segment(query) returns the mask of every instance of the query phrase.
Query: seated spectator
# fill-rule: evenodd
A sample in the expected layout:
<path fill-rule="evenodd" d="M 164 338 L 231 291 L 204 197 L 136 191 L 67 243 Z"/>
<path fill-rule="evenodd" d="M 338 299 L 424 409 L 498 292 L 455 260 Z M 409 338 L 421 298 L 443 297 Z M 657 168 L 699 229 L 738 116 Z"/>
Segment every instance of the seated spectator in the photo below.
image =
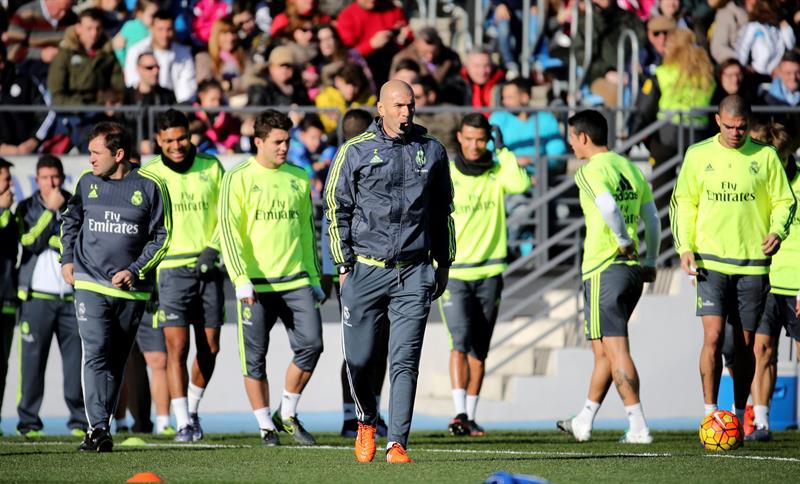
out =
<path fill-rule="evenodd" d="M 655 5 L 651 8 L 650 13 L 651 18 L 654 16 L 662 16 L 674 21 L 677 28 L 691 29 L 691 25 L 687 20 L 687 14 L 684 8 L 683 8 L 681 0 L 658 0 Z"/>
<path fill-rule="evenodd" d="M 244 74 L 247 67 L 247 56 L 245 50 L 239 43 L 235 27 L 231 15 L 217 19 L 213 26 L 208 42 L 208 52 L 200 52 L 195 56 L 196 76 L 198 83 L 208 79 L 214 79 L 218 81 L 228 96 L 245 93 L 244 80 Z"/>
<path fill-rule="evenodd" d="M 414 122 L 426 128 L 430 134 L 438 139 L 445 147 L 449 153 L 455 153 L 458 145 L 455 136 L 460 126 L 461 115 L 451 111 L 428 113 L 416 111 L 414 118 Z M 416 77 L 411 83 L 412 90 L 414 94 L 416 109 L 443 105 L 438 102 L 437 86 L 434 78 L 430 75 Z"/>
<path fill-rule="evenodd" d="M 126 54 L 126 61 L 124 66 L 125 82 L 127 86 L 136 86 L 139 80 L 136 61 L 141 53 L 149 50 L 154 53 L 159 65 L 159 84 L 163 87 L 173 90 L 179 103 L 191 101 L 194 97 L 197 89 L 194 60 L 190 48 L 175 41 L 174 21 L 171 12 L 164 10 L 160 10 L 154 14 L 149 36 L 137 43 L 130 46 Z"/>
<path fill-rule="evenodd" d="M 34 152 L 47 137 L 53 126 L 53 116 L 45 116 L 46 113 L 16 112 L 0 109 L 0 155 L 22 155 Z M 22 75 L 18 72 L 16 64 L 6 59 L 7 50 L 4 43 L 0 42 L 0 105 L 44 105 L 43 94 L 45 90 L 44 86 L 36 83 L 35 79 L 28 75 Z"/>
<path fill-rule="evenodd" d="M 200 152 L 211 154 L 226 154 L 234 151 L 240 139 L 240 123 L 233 114 L 222 112 L 208 112 L 202 109 L 194 112 L 192 119 L 201 123 L 203 127 L 200 138 L 192 141 Z M 218 108 L 225 105 L 224 93 L 221 85 L 216 79 L 207 79 L 198 84 L 198 97 L 199 103 L 194 103 L 201 108 Z"/>
<path fill-rule="evenodd" d="M 424 27 L 415 34 L 415 40 L 407 47 L 394 56 L 390 72 L 391 78 L 396 78 L 397 65 L 404 59 L 410 59 L 416 62 L 421 68 L 420 75 L 432 75 L 437 85 L 441 85 L 447 78 L 458 76 L 461 66 L 460 58 L 456 52 L 444 45 L 441 38 L 434 27 Z"/>
<path fill-rule="evenodd" d="M 461 78 L 448 82 L 442 87 L 442 101 L 463 106 L 472 106 L 477 108 L 494 106 L 498 97 L 496 90 L 499 84 L 504 78 L 504 72 L 492 62 L 490 54 L 485 48 L 476 48 L 469 53 L 465 63 L 461 70 Z"/>
<path fill-rule="evenodd" d="M 323 123 L 316 114 L 307 114 L 296 128 L 292 128 L 292 139 L 287 157 L 289 162 L 304 169 L 308 175 L 311 183 L 311 193 L 313 198 L 319 199 L 322 193 L 323 186 L 330 165 L 336 152 L 336 148 L 325 143 L 324 128 Z"/>
<path fill-rule="evenodd" d="M 102 12 L 103 20 L 103 29 L 107 36 L 112 39 L 117 35 L 125 21 L 127 12 L 123 0 L 89 0 L 80 3 L 74 10 L 78 15 L 83 11 L 89 8 L 95 8 Z"/>
<path fill-rule="evenodd" d="M 726 96 L 736 94 L 741 96 L 751 105 L 756 104 L 760 104 L 756 97 L 756 90 L 752 85 L 750 78 L 744 68 L 735 58 L 731 58 L 720 64 L 716 69 L 716 87 L 710 103 L 712 105 L 718 105 Z M 715 113 L 709 113 L 709 122 L 715 115 Z"/>
<path fill-rule="evenodd" d="M 566 154 L 566 146 L 556 118 L 552 113 L 545 111 L 540 111 L 534 114 L 518 110 L 521 108 L 527 108 L 530 104 L 532 87 L 529 81 L 523 78 L 515 78 L 505 84 L 502 88 L 502 105 L 508 111 L 497 111 L 492 114 L 489 119 L 490 124 L 498 127 L 502 135 L 503 145 L 515 154 L 520 165 L 526 167 L 529 173 L 536 173 L 536 162 L 539 157 L 546 157 L 549 169 L 555 173 L 563 173 L 565 166 L 565 160 L 554 158 Z"/>
<path fill-rule="evenodd" d="M 390 78 L 393 79 L 401 80 L 410 85 L 412 81 L 421 75 L 421 68 L 418 62 L 412 59 L 406 58 L 396 64 L 394 72 Z"/>
<path fill-rule="evenodd" d="M 124 105 L 151 106 L 171 106 L 176 104 L 174 92 L 159 85 L 158 81 L 160 68 L 155 57 L 152 52 L 144 52 L 137 58 L 137 69 L 139 80 L 135 87 L 127 87 L 124 93 L 123 100 Z M 150 127 L 148 117 L 144 115 L 142 125 L 142 140 L 139 146 L 139 152 L 143 155 L 150 155 L 154 153 L 154 145 L 152 141 L 154 130 Z M 132 132 L 137 133 L 138 125 L 133 121 L 128 123 L 132 126 Z"/>
<path fill-rule="evenodd" d="M 270 52 L 266 76 L 254 78 L 249 81 L 250 85 L 247 92 L 248 96 L 247 104 L 267 107 L 280 106 L 288 106 L 294 104 L 305 106 L 312 104 L 297 72 L 296 62 L 290 48 L 286 46 L 277 46 Z"/>
<path fill-rule="evenodd" d="M 344 45 L 339 37 L 338 33 L 331 24 L 323 24 L 317 28 L 316 34 L 319 52 L 319 55 L 315 61 L 315 65 L 320 75 L 322 85 L 332 85 L 335 74 L 347 63 L 354 64 L 360 67 L 369 81 L 369 87 L 371 92 L 377 92 L 377 88 L 368 65 L 366 61 L 356 48 L 348 49 Z"/>
<path fill-rule="evenodd" d="M 621 9 L 611 0 L 592 0 L 594 7 L 592 11 L 593 23 L 591 56 L 588 70 L 585 74 L 585 84 L 589 86 L 591 92 L 602 97 L 605 106 L 617 106 L 617 86 L 624 73 L 617 73 L 617 44 L 623 32 L 628 29 L 632 30 L 637 38 L 640 46 L 645 44 L 646 36 L 644 25 L 633 13 Z M 583 28 L 573 35 L 573 47 L 578 53 L 578 63 L 582 63 L 585 41 Z M 581 13 L 580 25 L 585 25 L 585 13 Z"/>
<path fill-rule="evenodd" d="M 739 0 L 721 0 L 717 8 L 715 16 L 713 31 L 710 41 L 710 50 L 712 58 L 717 64 L 721 64 L 729 59 L 738 57 L 736 47 L 739 35 L 748 21 L 748 13 L 740 4 Z"/>
<path fill-rule="evenodd" d="M 48 88 L 54 105 L 68 106 L 89 105 L 96 104 L 98 100 L 98 92 L 106 90 L 115 90 L 121 92 L 125 88 L 122 76 L 122 70 L 114 55 L 110 40 L 102 28 L 103 15 L 100 10 L 92 8 L 81 12 L 78 23 L 67 29 L 60 48 L 49 69 Z"/>
<path fill-rule="evenodd" d="M 356 49 L 366 60 L 374 77 L 376 85 L 380 86 L 388 80 L 392 57 L 413 40 L 413 35 L 403 10 L 395 5 L 389 0 L 356 0 L 341 11 L 337 18 L 337 29 L 340 37 L 346 47 Z"/>
<path fill-rule="evenodd" d="M 292 32 L 300 26 L 309 24 L 313 26 L 331 22 L 331 17 L 327 15 L 320 13 L 317 0 L 287 0 L 286 5 L 286 10 L 276 15 L 273 20 L 270 31 L 270 37 L 276 37 L 285 35 L 285 31 Z"/>
<path fill-rule="evenodd" d="M 8 31 L 3 34 L 3 40 L 7 47 L 8 59 L 42 82 L 46 80 L 48 67 L 58 52 L 58 48 L 67 27 L 77 22 L 77 16 L 71 11 L 73 0 L 35 0 L 19 7 L 13 14 L 9 23 Z"/>
<path fill-rule="evenodd" d="M 123 24 L 118 34 L 113 38 L 112 43 L 114 47 L 116 56 L 120 63 L 124 65 L 128 47 L 148 37 L 152 23 L 154 14 L 158 11 L 158 4 L 153 0 L 137 0 L 134 12 L 134 18 L 127 21 Z"/>
<path fill-rule="evenodd" d="M 233 23 L 235 27 L 240 45 L 249 53 L 257 37 L 263 33 L 258 28 L 255 20 L 254 11 L 254 0 L 234 0 L 232 4 L 232 10 L 231 14 Z"/>
<path fill-rule="evenodd" d="M 323 89 L 317 97 L 315 103 L 318 108 L 335 108 L 339 113 L 329 111 L 320 113 L 320 117 L 325 128 L 325 133 L 330 137 L 334 136 L 340 114 L 343 115 L 348 109 L 366 106 L 375 106 L 378 98 L 369 89 L 366 77 L 359 67 L 347 63 L 334 77 L 334 84 Z"/>
<path fill-rule="evenodd" d="M 198 47 L 203 48 L 208 44 L 214 24 L 219 18 L 224 17 L 229 14 L 231 9 L 230 2 L 226 0 L 199 0 L 194 4 L 192 19 L 192 36 L 193 44 Z"/>
<path fill-rule="evenodd" d="M 785 55 L 776 69 L 772 82 L 763 88 L 761 94 L 764 104 L 772 106 L 786 106 L 795 107 L 800 106 L 800 56 L 795 52 L 790 52 Z M 777 113 L 772 115 L 770 121 L 784 124 L 791 136 L 791 150 L 796 150 L 800 144 L 800 116 L 796 113 Z"/>
<path fill-rule="evenodd" d="M 293 55 L 296 60 L 297 64 L 303 68 L 314 60 L 318 55 L 318 48 L 315 40 L 314 25 L 309 19 L 295 24 L 283 30 L 284 34 L 281 39 L 284 45 L 288 45 L 293 51 Z"/>
<path fill-rule="evenodd" d="M 748 9 L 749 21 L 741 32 L 737 48 L 737 58 L 741 64 L 764 76 L 771 77 L 774 70 L 780 62 L 785 52 L 792 50 L 795 46 L 796 39 L 792 27 L 784 20 L 780 20 L 778 14 L 778 0 L 761 0 L 753 2 L 748 2 L 744 5 Z"/>
<path fill-rule="evenodd" d="M 522 0 L 491 0 L 490 4 L 492 8 L 489 14 L 492 24 L 497 31 L 497 44 L 506 72 L 507 79 L 512 79 L 520 76 L 520 60 L 522 48 L 522 25 L 523 21 Z M 531 23 L 532 28 L 535 28 L 535 23 Z M 531 12 L 525 14 L 531 16 Z"/>
<path fill-rule="evenodd" d="M 640 51 L 640 65 L 645 76 L 653 76 L 657 67 L 662 63 L 665 49 L 667 35 L 676 29 L 675 22 L 671 19 L 661 16 L 657 16 L 649 19 L 647 23 L 647 37 L 648 41 Z"/>

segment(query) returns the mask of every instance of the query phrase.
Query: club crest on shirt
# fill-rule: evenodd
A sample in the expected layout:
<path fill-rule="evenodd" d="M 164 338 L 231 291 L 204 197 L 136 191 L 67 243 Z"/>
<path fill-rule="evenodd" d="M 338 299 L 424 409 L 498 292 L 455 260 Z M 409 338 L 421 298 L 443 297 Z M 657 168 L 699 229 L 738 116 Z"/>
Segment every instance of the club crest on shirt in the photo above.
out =
<path fill-rule="evenodd" d="M 757 162 L 757 161 L 754 160 L 750 162 L 749 170 L 752 175 L 757 175 L 759 170 L 759 166 Z"/>
<path fill-rule="evenodd" d="M 142 204 L 143 199 L 141 191 L 137 190 L 135 191 L 134 191 L 131 198 L 131 202 L 134 206 L 138 206 Z"/>
<path fill-rule="evenodd" d="M 424 166 L 426 163 L 426 159 L 424 153 L 424 152 L 421 148 L 417 150 L 416 155 L 416 164 L 420 167 Z"/>

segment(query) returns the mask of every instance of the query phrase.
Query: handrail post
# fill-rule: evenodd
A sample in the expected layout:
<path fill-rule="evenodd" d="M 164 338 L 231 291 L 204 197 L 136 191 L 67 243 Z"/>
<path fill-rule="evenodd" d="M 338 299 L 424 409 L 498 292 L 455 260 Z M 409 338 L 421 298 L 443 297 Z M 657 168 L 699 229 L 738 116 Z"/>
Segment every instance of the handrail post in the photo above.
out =
<path fill-rule="evenodd" d="M 483 45 L 482 39 L 483 37 L 483 25 L 484 17 L 483 0 L 474 0 L 475 4 L 474 34 L 473 41 L 473 45 L 478 46 Z"/>
<path fill-rule="evenodd" d="M 537 29 L 535 37 L 532 41 L 529 40 L 530 34 L 530 18 L 531 0 L 523 0 L 522 23 L 522 44 L 520 64 L 523 78 L 530 78 L 532 52 L 542 37 L 544 29 L 547 14 L 548 0 L 537 0 Z"/>
<path fill-rule="evenodd" d="M 574 45 L 574 41 L 570 48 L 569 61 L 569 76 L 568 87 L 569 91 L 567 96 L 568 102 L 568 106 L 574 108 L 577 104 L 578 93 L 583 82 L 586 77 L 591 58 L 593 47 L 592 30 L 593 32 L 593 6 L 591 0 L 584 0 L 584 55 L 582 60 L 581 69 L 582 71 L 579 77 L 577 71 L 577 60 Z M 578 31 L 579 25 L 579 10 L 578 6 L 581 0 L 576 0 L 573 5 L 571 25 L 570 32 L 574 37 Z"/>
<path fill-rule="evenodd" d="M 638 96 L 639 76 L 639 44 L 638 39 L 632 29 L 625 29 L 622 33 L 617 44 L 617 74 L 618 78 L 617 91 L 616 134 L 617 143 L 621 142 L 622 135 L 627 133 L 626 125 L 630 116 L 630 111 L 624 113 L 625 104 L 624 100 L 625 72 L 625 44 L 628 39 L 631 45 L 631 60 L 630 64 L 631 78 L 631 93 L 630 106 L 635 105 Z"/>

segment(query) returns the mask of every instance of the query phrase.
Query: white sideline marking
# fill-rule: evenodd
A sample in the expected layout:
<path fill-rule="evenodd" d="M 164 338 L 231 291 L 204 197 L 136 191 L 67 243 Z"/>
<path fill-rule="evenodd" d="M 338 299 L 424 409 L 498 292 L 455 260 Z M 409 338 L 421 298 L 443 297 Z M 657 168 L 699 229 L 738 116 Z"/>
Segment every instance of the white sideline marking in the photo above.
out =
<path fill-rule="evenodd" d="M 639 457 L 652 458 L 691 457 L 691 454 L 683 454 L 644 452 L 640 453 L 630 452 L 613 453 L 609 454 L 585 452 L 545 451 L 484 450 L 462 449 L 412 448 L 411 452 L 446 453 L 483 455 L 499 455 L 571 457 Z M 260 445 L 211 444 L 148 443 L 144 446 L 121 446 L 117 443 L 117 448 L 127 449 L 148 448 L 175 448 L 198 449 L 245 449 L 260 448 Z M 788 462 L 800 463 L 800 458 L 790 457 L 764 456 L 725 454 L 714 454 L 710 453 L 701 455 L 701 457 L 765 461 Z M 352 446 L 347 446 L 318 445 L 316 446 L 287 446 L 281 448 L 296 450 L 342 450 L 352 451 Z M 24 445 L 68 445 L 73 444 L 77 442 L 2 442 L 7 444 Z"/>

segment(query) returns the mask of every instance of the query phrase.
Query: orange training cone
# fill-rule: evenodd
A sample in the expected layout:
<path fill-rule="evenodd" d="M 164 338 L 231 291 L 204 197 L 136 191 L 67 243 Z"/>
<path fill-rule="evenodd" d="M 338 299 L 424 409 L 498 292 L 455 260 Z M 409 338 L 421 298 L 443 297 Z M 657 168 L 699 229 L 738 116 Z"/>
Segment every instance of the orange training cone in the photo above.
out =
<path fill-rule="evenodd" d="M 154 473 L 149 471 L 141 472 L 136 474 L 126 481 L 128 483 L 163 483 L 164 481 L 161 477 Z"/>

